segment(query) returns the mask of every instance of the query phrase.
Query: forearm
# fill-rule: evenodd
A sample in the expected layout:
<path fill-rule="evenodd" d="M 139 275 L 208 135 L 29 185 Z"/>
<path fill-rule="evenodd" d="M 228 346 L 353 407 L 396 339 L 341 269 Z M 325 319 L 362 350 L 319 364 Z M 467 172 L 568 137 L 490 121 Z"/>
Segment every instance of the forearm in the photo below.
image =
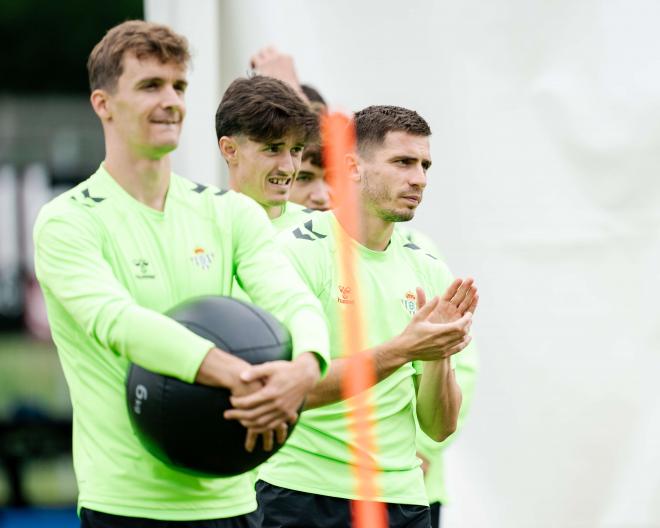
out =
<path fill-rule="evenodd" d="M 449 446 L 455 441 L 461 430 L 469 413 L 474 397 L 478 366 L 478 353 L 474 340 L 470 345 L 463 350 L 460 354 L 456 356 L 455 369 L 455 374 L 456 380 L 461 390 L 461 402 L 456 431 L 445 440 L 440 443 L 434 441 L 424 434 L 418 434 L 416 438 L 417 449 L 429 459 L 433 459 L 441 454 L 443 450 Z"/>
<path fill-rule="evenodd" d="M 187 382 L 193 382 L 203 360 L 213 346 L 212 342 L 195 334 L 184 326 L 167 316 L 133 304 L 122 312 L 113 325 L 102 339 L 116 353 L 147 369 L 177 378 Z"/>
<path fill-rule="evenodd" d="M 331 360 L 326 376 L 308 393 L 304 408 L 309 409 L 337 402 L 355 394 L 344 394 L 344 384 L 347 373 L 352 365 L 351 358 L 344 357 Z M 402 352 L 397 339 L 393 339 L 385 343 L 361 352 L 361 354 L 366 354 L 369 361 L 373 367 L 375 376 L 373 380 L 375 384 L 389 376 L 409 360 Z"/>
<path fill-rule="evenodd" d="M 329 353 L 329 339 L 326 321 L 320 308 L 308 302 L 310 300 L 317 301 L 305 290 L 304 295 L 300 295 L 299 309 L 285 320 L 293 338 L 292 360 L 296 360 L 305 354 L 315 358 L 320 374 L 325 374 L 330 360 Z"/>
<path fill-rule="evenodd" d="M 461 390 L 456 380 L 455 374 L 450 363 L 450 358 L 433 361 L 427 362 L 426 361 L 417 396 L 417 415 L 421 429 L 434 440 L 439 442 L 444 440 L 452 434 L 456 429 L 458 417 L 460 411 L 462 396 Z"/>
<path fill-rule="evenodd" d="M 286 326 L 291 334 L 293 343 L 292 355 L 294 359 L 305 352 L 312 351 L 316 354 L 321 372 L 325 373 L 329 359 L 327 324 L 319 301 L 311 292 L 282 251 L 273 241 L 272 227 L 263 210 L 250 201 L 237 211 L 244 215 L 254 215 L 254 221 L 240 224 L 241 230 L 235 235 L 238 242 L 236 259 L 238 263 L 237 280 L 254 303 L 270 312 Z"/>
<path fill-rule="evenodd" d="M 233 389 L 240 378 L 240 374 L 250 366 L 248 363 L 231 354 L 214 347 L 206 355 L 200 366 L 194 381 L 204 385 Z"/>

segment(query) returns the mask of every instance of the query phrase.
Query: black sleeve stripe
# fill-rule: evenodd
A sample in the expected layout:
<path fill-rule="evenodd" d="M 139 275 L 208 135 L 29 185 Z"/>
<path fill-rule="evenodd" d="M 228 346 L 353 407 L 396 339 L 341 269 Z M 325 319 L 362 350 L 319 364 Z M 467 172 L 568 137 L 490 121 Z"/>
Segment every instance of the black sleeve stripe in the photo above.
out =
<path fill-rule="evenodd" d="M 197 183 L 195 188 L 191 189 L 192 191 L 200 194 L 205 190 L 207 189 L 207 186 L 202 184 Z"/>
<path fill-rule="evenodd" d="M 306 208 L 301 211 L 308 214 L 314 213 L 317 210 L 309 208 Z"/>
<path fill-rule="evenodd" d="M 314 231 L 313 228 L 313 224 L 312 220 L 310 220 L 305 223 L 304 222 L 304 227 L 311 233 L 320 239 L 326 238 L 327 235 L 322 234 Z"/>
<path fill-rule="evenodd" d="M 427 256 L 433 259 L 434 260 L 438 260 L 438 258 L 428 253 L 426 253 L 426 257 Z"/>
<path fill-rule="evenodd" d="M 222 189 L 215 193 L 213 194 L 216 196 L 221 196 L 229 192 L 227 189 Z"/>
<path fill-rule="evenodd" d="M 89 199 L 90 199 L 96 203 L 100 203 L 106 199 L 107 198 L 99 197 L 95 197 L 91 196 L 88 188 L 87 188 L 82 191 L 82 193 L 83 197 Z"/>
<path fill-rule="evenodd" d="M 297 228 L 291 233 L 297 238 L 305 240 L 313 241 L 316 240 L 309 235 L 303 233 L 300 229 L 301 228 Z"/>
<path fill-rule="evenodd" d="M 415 244 L 411 242 L 409 243 L 402 246 L 413 250 L 418 250 L 421 248 Z"/>

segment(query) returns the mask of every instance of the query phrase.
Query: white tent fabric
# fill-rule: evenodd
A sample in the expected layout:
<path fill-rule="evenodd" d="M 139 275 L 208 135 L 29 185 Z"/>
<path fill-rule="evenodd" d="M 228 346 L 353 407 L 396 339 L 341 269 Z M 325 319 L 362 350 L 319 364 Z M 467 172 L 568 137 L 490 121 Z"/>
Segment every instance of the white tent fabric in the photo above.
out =
<path fill-rule="evenodd" d="M 456 274 L 476 277 L 483 298 L 474 326 L 480 345 L 482 363 L 476 401 L 466 427 L 448 453 L 448 484 L 453 501 L 444 510 L 444 528 L 660 527 L 660 383 L 660 330 L 657 300 L 660 296 L 660 67 L 660 3 L 650 0 L 463 1 L 317 0 L 223 0 L 218 16 L 221 86 L 247 71 L 248 57 L 262 45 L 273 44 L 295 56 L 301 79 L 315 85 L 332 103 L 352 110 L 371 104 L 397 104 L 416 109 L 431 123 L 433 166 L 426 195 L 414 224 L 436 240 Z M 197 98 L 188 103 L 211 122 L 220 94 L 214 100 Z M 164 19 L 195 41 L 199 36 L 190 14 L 184 23 Z M 150 17 L 159 20 L 159 10 L 178 1 L 148 0 Z M 186 150 L 209 144 L 207 137 L 187 142 Z M 209 154 L 190 150 L 184 156 L 191 159 Z"/>

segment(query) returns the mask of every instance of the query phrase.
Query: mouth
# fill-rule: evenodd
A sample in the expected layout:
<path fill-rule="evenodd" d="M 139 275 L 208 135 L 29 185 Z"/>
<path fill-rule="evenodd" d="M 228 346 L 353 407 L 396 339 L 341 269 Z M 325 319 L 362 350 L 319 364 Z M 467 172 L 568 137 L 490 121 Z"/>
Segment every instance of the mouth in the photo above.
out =
<path fill-rule="evenodd" d="M 155 124 L 166 125 L 176 125 L 180 124 L 180 120 L 151 120 L 151 123 Z"/>
<path fill-rule="evenodd" d="M 290 186 L 292 182 L 292 178 L 289 176 L 272 176 L 267 179 L 267 180 L 270 184 L 283 187 L 288 187 Z"/>
<path fill-rule="evenodd" d="M 161 125 L 180 125 L 182 121 L 182 115 L 178 112 L 168 112 L 164 113 L 151 115 L 149 120 L 152 124 Z"/>
<path fill-rule="evenodd" d="M 419 195 L 402 195 L 401 198 L 407 201 L 416 205 L 418 205 L 421 201 L 421 196 Z"/>

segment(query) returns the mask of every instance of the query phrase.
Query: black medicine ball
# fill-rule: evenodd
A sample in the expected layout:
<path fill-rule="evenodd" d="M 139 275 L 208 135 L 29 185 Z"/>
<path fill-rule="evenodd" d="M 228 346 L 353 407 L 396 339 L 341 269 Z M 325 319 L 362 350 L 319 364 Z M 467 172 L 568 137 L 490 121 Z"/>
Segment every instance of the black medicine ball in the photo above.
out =
<path fill-rule="evenodd" d="M 147 450 L 163 462 L 185 472 L 203 476 L 231 476 L 246 472 L 264 462 L 281 446 L 276 441 L 271 452 L 263 450 L 260 439 L 252 453 L 245 451 L 244 444 L 247 430 L 236 420 L 225 420 L 222 413 L 231 406 L 227 389 L 187 383 L 177 379 L 149 371 L 133 364 L 130 368 L 127 380 L 127 398 L 128 410 L 134 430 Z M 289 332 L 274 316 L 256 306 L 228 297 L 205 297 L 180 305 L 167 314 L 198 335 L 212 341 L 218 348 L 231 353 L 252 364 L 291 359 L 292 346 Z"/>

